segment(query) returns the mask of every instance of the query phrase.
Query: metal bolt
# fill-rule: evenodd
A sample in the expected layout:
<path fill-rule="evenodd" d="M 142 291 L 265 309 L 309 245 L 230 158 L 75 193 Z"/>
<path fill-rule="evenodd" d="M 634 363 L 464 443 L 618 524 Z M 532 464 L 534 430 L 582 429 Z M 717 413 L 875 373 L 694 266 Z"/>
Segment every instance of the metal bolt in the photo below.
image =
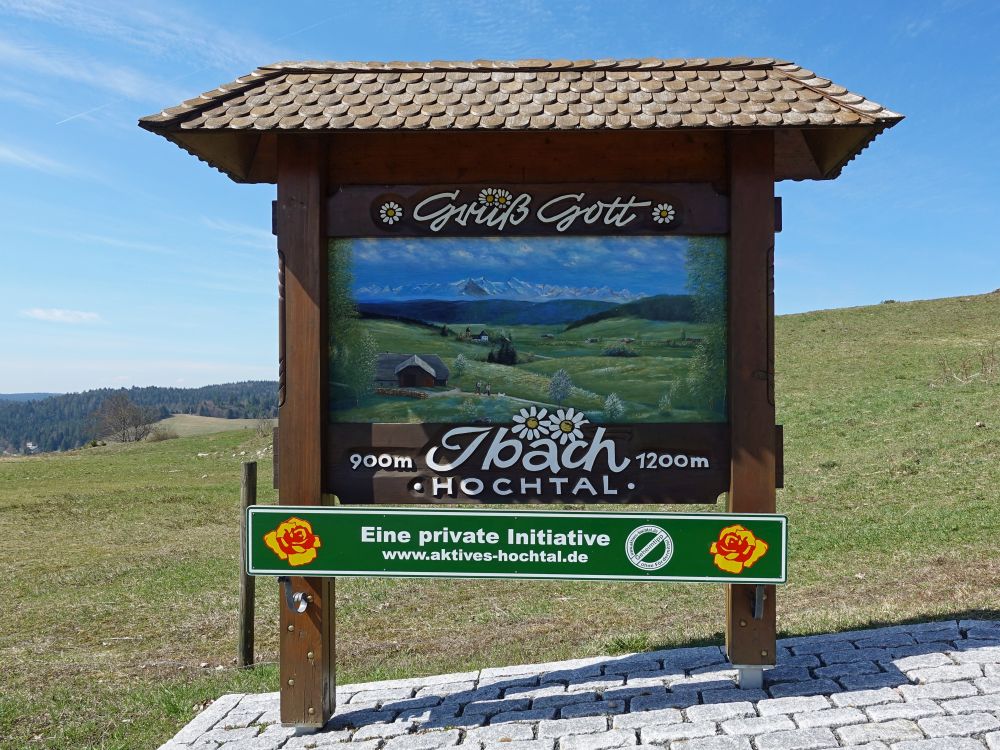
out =
<path fill-rule="evenodd" d="M 295 683 L 294 679 L 288 679 L 287 683 L 289 687 L 294 686 Z"/>
<path fill-rule="evenodd" d="M 307 659 L 311 660 L 315 658 L 314 656 L 314 652 L 310 651 L 308 652 L 307 653 Z"/>
<path fill-rule="evenodd" d="M 309 707 L 307 711 L 307 712 L 309 715 L 313 715 L 315 714 L 315 710 L 314 707 Z"/>
<path fill-rule="evenodd" d="M 742 618 L 739 622 L 739 626 L 742 627 L 746 627 L 747 625 L 747 621 L 743 619 Z"/>
<path fill-rule="evenodd" d="M 289 624 L 286 629 L 290 632 L 294 632 L 295 627 L 293 624 Z"/>
<path fill-rule="evenodd" d="M 312 595 L 308 595 L 307 594 L 306 599 L 309 603 L 312 603 L 314 601 L 314 597 Z"/>
<path fill-rule="evenodd" d="M 768 655 L 768 651 L 766 650 L 762 650 L 761 652 L 761 656 L 763 657 L 767 657 Z"/>

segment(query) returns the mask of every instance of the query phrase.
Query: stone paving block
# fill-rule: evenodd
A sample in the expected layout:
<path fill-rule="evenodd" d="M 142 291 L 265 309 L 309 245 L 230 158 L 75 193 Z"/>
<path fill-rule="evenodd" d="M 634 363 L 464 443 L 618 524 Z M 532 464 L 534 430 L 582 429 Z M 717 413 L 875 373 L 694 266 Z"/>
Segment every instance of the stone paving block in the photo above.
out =
<path fill-rule="evenodd" d="M 974 681 L 974 684 L 978 690 L 982 693 L 988 694 L 1000 692 L 1000 676 L 988 676 Z"/>
<path fill-rule="evenodd" d="M 792 718 L 800 728 L 834 727 L 867 722 L 868 718 L 862 711 L 856 708 L 832 708 L 823 710 L 806 712 L 794 714 Z"/>
<path fill-rule="evenodd" d="M 731 719 L 755 716 L 756 712 L 752 703 L 743 700 L 743 702 L 721 703 L 713 703 L 691 706 L 686 710 L 687 719 L 692 722 L 719 722 Z"/>
<path fill-rule="evenodd" d="M 689 739 L 716 736 L 719 726 L 714 722 L 685 722 L 677 724 L 658 725 L 640 728 L 639 733 L 641 742 L 657 745 Z"/>
<path fill-rule="evenodd" d="M 567 686 L 560 683 L 541 686 L 536 685 L 526 686 L 515 686 L 505 689 L 503 693 L 503 698 L 526 698 L 533 699 L 555 695 L 565 695 L 567 692 Z"/>
<path fill-rule="evenodd" d="M 873 648 L 865 648 L 867 649 L 843 650 L 819 653 L 819 657 L 823 663 L 827 665 L 860 661 L 881 661 L 891 658 L 891 654 L 887 649 Z"/>
<path fill-rule="evenodd" d="M 969 680 L 984 676 L 982 668 L 979 664 L 962 664 L 960 665 L 948 666 L 911 670 L 907 672 L 907 676 L 912 680 L 919 683 L 926 683 L 952 681 Z"/>
<path fill-rule="evenodd" d="M 676 679 L 668 682 L 670 689 L 674 691 L 685 690 L 693 690 L 700 691 L 709 690 L 732 689 L 737 687 L 735 679 L 731 677 L 718 677 L 713 674 L 704 675 L 694 675 Z"/>
<path fill-rule="evenodd" d="M 671 746 L 673 750 L 751 750 L 750 742 L 746 737 L 728 736 L 719 736 L 688 740 L 675 743 Z"/>
<path fill-rule="evenodd" d="M 490 743 L 484 744 L 484 750 L 554 750 L 556 739 L 543 739 L 541 740 L 512 741 L 506 742 Z"/>
<path fill-rule="evenodd" d="M 863 724 L 840 727 L 834 730 L 844 744 L 862 744 L 877 741 L 892 743 L 916 739 L 923 739 L 924 735 L 917 725 L 912 721 L 900 719 L 878 724 Z"/>
<path fill-rule="evenodd" d="M 974 649 L 950 652 L 952 657 L 957 663 L 995 664 L 1000 663 L 1000 647 L 984 647 Z"/>
<path fill-rule="evenodd" d="M 721 646 L 708 646 L 706 647 L 699 647 L 675 649 L 658 652 L 658 656 L 662 659 L 665 668 L 672 666 L 687 670 L 714 664 L 722 664 L 727 662 Z"/>
<path fill-rule="evenodd" d="M 409 733 L 413 726 L 413 721 L 401 721 L 397 722 L 370 724 L 358 728 L 351 741 L 357 741 L 373 739 L 386 739 Z"/>
<path fill-rule="evenodd" d="M 1000 664 L 984 664 L 984 672 L 987 677 L 1000 677 Z"/>
<path fill-rule="evenodd" d="M 492 716 L 496 714 L 505 712 L 525 710 L 529 708 L 531 704 L 531 700 L 526 698 L 511 698 L 509 699 L 502 699 L 478 701 L 466 704 L 463 710 L 463 715 L 477 715 Z"/>
<path fill-rule="evenodd" d="M 540 684 L 540 675 L 536 674 L 524 674 L 517 676 L 511 676 L 482 678 L 475 683 L 481 688 L 490 687 L 497 687 L 501 690 L 516 686 L 536 686 Z"/>
<path fill-rule="evenodd" d="M 539 697 L 532 700 L 531 706 L 533 709 L 558 708 L 578 703 L 596 701 L 598 697 L 597 693 L 593 692 L 564 692 L 558 694 Z"/>
<path fill-rule="evenodd" d="M 824 653 L 829 653 L 837 651 L 856 651 L 855 646 L 848 639 L 835 638 L 828 636 L 824 636 L 810 642 L 796 643 L 790 646 L 791 650 L 794 655 L 816 655 Z M 783 643 L 779 641 L 779 646 Z"/>
<path fill-rule="evenodd" d="M 903 698 L 896 690 L 888 688 L 873 690 L 849 691 L 831 695 L 832 702 L 839 707 L 847 706 L 860 707 L 892 702 L 900 702 Z"/>
<path fill-rule="evenodd" d="M 579 734 L 559 739 L 559 750 L 606 750 L 610 748 L 616 748 L 637 745 L 636 733 L 631 730 L 612 730 L 591 734 Z"/>
<path fill-rule="evenodd" d="M 498 724 L 506 722 L 533 722 L 541 720 L 555 719 L 559 709 L 553 708 L 545 708 L 539 709 L 533 708 L 529 710 L 506 712 L 495 715 L 490 718 L 490 724 Z"/>
<path fill-rule="evenodd" d="M 384 750 L 433 750 L 458 744 L 460 737 L 460 732 L 456 729 L 428 732 L 419 734 L 412 734 L 391 738 L 384 744 Z"/>
<path fill-rule="evenodd" d="M 890 750 L 889 746 L 880 741 L 870 743 L 866 743 L 862 745 L 855 745 L 841 746 L 841 750 Z"/>
<path fill-rule="evenodd" d="M 596 717 L 585 717 L 573 719 L 560 719 L 544 721 L 540 721 L 537 727 L 537 737 L 542 738 L 554 738 L 579 734 L 590 734 L 607 730 L 607 718 L 598 716 Z"/>
<path fill-rule="evenodd" d="M 637 729 L 648 726 L 679 723 L 685 721 L 682 712 L 677 709 L 669 708 L 659 710 L 617 715 L 612 718 L 612 727 L 616 729 Z"/>
<path fill-rule="evenodd" d="M 816 750 L 822 748 L 837 747 L 839 743 L 831 730 L 827 728 L 814 728 L 812 729 L 800 729 L 789 731 L 781 731 L 756 737 L 753 742 L 758 750 Z"/>
<path fill-rule="evenodd" d="M 543 673 L 541 677 L 541 683 L 544 684 L 556 682 L 564 682 L 571 683 L 584 681 L 590 678 L 600 676 L 602 668 L 600 663 L 595 663 L 575 668 L 559 670 Z"/>
<path fill-rule="evenodd" d="M 956 646 L 951 642 L 928 642 L 905 646 L 893 647 L 888 650 L 890 659 L 895 659 L 921 655 L 931 653 L 947 653 L 953 650 Z"/>
<path fill-rule="evenodd" d="M 630 710 L 634 712 L 657 710 L 668 708 L 685 708 L 691 705 L 698 704 L 698 694 L 693 691 L 683 691 L 679 693 L 668 692 L 661 694 L 639 696 L 630 700 Z"/>
<path fill-rule="evenodd" d="M 772 686 L 769 690 L 771 696 L 775 698 L 802 696 L 822 695 L 840 692 L 842 688 L 834 681 L 827 679 L 819 679 L 806 682 L 782 683 Z"/>
<path fill-rule="evenodd" d="M 834 664 L 813 669 L 814 677 L 834 679 L 848 675 L 867 674 L 877 673 L 881 671 L 877 663 L 873 661 L 860 661 Z"/>
<path fill-rule="evenodd" d="M 722 722 L 721 727 L 724 734 L 754 736 L 788 730 L 795 730 L 796 726 L 789 717 L 782 715 L 755 717 L 732 719 Z"/>
<path fill-rule="evenodd" d="M 226 694 L 215 700 L 174 736 L 174 741 L 180 743 L 192 743 L 222 720 L 243 698 L 243 694 Z"/>
<path fill-rule="evenodd" d="M 977 740 L 965 737 L 950 737 L 948 738 L 935 738 L 931 739 L 910 741 L 899 743 L 893 746 L 893 750 L 983 750 L 984 745 Z"/>
<path fill-rule="evenodd" d="M 978 692 L 971 682 L 959 682 L 930 683 L 923 685 L 903 685 L 898 688 L 898 692 L 907 700 L 930 699 L 935 700 L 960 698 L 974 695 Z"/>
<path fill-rule="evenodd" d="M 431 696 L 439 696 L 443 699 L 453 694 L 475 690 L 476 682 L 461 682 L 437 684 L 419 688 L 416 693 L 416 697 Z"/>
<path fill-rule="evenodd" d="M 958 715 L 930 717 L 918 720 L 918 726 L 930 737 L 961 736 L 967 736 L 995 730 L 1000 728 L 1000 720 L 994 716 L 986 713 L 971 713 Z"/>
<path fill-rule="evenodd" d="M 624 713 L 625 709 L 625 701 L 621 700 L 610 700 L 585 703 L 578 703 L 563 707 L 560 711 L 560 718 L 567 719 L 592 716 L 599 716 Z"/>
<path fill-rule="evenodd" d="M 724 689 L 720 689 L 706 690 L 701 693 L 703 703 L 707 704 L 712 703 L 727 703 L 766 700 L 769 696 L 765 691 L 756 689 L 743 689 L 736 687 L 731 687 Z M 797 683 L 783 683 L 781 685 L 799 684 Z"/>
<path fill-rule="evenodd" d="M 1000 750 L 1000 732 L 986 734 L 984 738 L 988 750 Z"/>
<path fill-rule="evenodd" d="M 362 691 L 353 695 L 349 703 L 351 705 L 362 703 L 381 703 L 390 701 L 406 699 L 412 697 L 415 691 L 413 688 L 400 688 Z"/>
<path fill-rule="evenodd" d="M 643 657 L 638 658 L 615 660 L 604 664 L 602 670 L 604 675 L 626 675 L 631 673 L 651 671 L 656 671 L 662 669 L 662 662 L 658 660 Z"/>
<path fill-rule="evenodd" d="M 783 665 L 769 669 L 764 672 L 764 676 L 765 684 L 770 684 L 808 680 L 814 679 L 811 674 L 809 668 L 802 666 L 795 666 Z"/>
<path fill-rule="evenodd" d="M 837 680 L 845 690 L 851 691 L 855 690 L 876 689 L 884 687 L 896 687 L 906 684 L 910 684 L 906 676 L 898 672 L 879 672 L 875 673 L 843 676 Z"/>
<path fill-rule="evenodd" d="M 802 666 L 811 668 L 820 666 L 820 661 L 816 655 L 807 654 L 797 655 L 793 655 L 787 649 L 783 649 L 778 654 L 776 660 L 777 666 Z"/>
<path fill-rule="evenodd" d="M 830 702 L 825 696 L 806 696 L 802 697 L 788 697 L 763 700 L 757 703 L 757 709 L 761 716 L 819 711 L 830 707 Z"/>
<path fill-rule="evenodd" d="M 606 700 L 628 700 L 639 696 L 666 695 L 666 689 L 663 685 L 642 687 L 643 686 L 626 686 L 612 688 L 603 692 L 602 697 Z"/>
<path fill-rule="evenodd" d="M 269 746 L 275 748 L 279 747 L 283 750 L 327 750 L 331 748 L 341 747 L 345 750 L 377 750 L 381 740 L 371 740 L 352 743 L 348 745 L 336 740 L 336 733 L 332 734 L 325 732 L 319 732 L 311 734 L 289 736 L 283 745 L 280 740 Z"/>
<path fill-rule="evenodd" d="M 533 727 L 527 724 L 505 723 L 506 724 L 493 725 L 471 729 L 467 731 L 462 741 L 462 746 L 484 743 L 497 743 L 502 742 L 506 743 L 517 740 L 530 740 L 534 738 L 534 732 Z"/>
<path fill-rule="evenodd" d="M 888 649 L 886 648 L 916 644 L 916 641 L 911 634 L 903 632 L 879 634 L 866 638 L 860 639 L 854 642 L 857 649 L 876 648 Z"/>
<path fill-rule="evenodd" d="M 917 719 L 941 714 L 945 711 L 934 701 L 927 699 L 922 700 L 868 706 L 866 712 L 872 721 L 879 722 L 895 719 Z"/>
<path fill-rule="evenodd" d="M 225 717 L 219 724 L 225 728 L 242 728 L 257 724 L 259 719 L 264 714 L 264 709 L 262 705 L 244 707 L 242 704 L 239 704 L 225 716 Z"/>
<path fill-rule="evenodd" d="M 949 701 L 945 701 L 940 704 L 943 709 L 950 714 L 974 713 L 983 711 L 988 712 L 1000 712 L 1000 694 L 988 694 L 984 695 L 976 695 Z"/>
<path fill-rule="evenodd" d="M 882 663 L 887 666 L 891 665 L 902 672 L 924 668 L 931 668 L 943 666 L 952 666 L 954 663 L 950 657 L 943 653 L 932 652 L 909 656 L 893 658 Z"/>
<path fill-rule="evenodd" d="M 201 736 L 197 739 L 202 742 L 216 742 L 220 744 L 228 742 L 242 742 L 246 743 L 256 738 L 259 733 L 259 727 L 247 727 L 231 729 L 226 729 L 218 726 Z"/>

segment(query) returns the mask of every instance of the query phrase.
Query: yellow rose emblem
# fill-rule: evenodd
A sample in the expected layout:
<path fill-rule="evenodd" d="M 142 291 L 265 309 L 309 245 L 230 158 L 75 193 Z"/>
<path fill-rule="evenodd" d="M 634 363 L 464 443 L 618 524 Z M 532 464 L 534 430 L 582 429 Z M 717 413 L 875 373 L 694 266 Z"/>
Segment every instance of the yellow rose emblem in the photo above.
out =
<path fill-rule="evenodd" d="M 763 540 L 756 538 L 754 534 L 743 526 L 738 524 L 721 529 L 718 540 L 710 545 L 709 552 L 714 555 L 714 564 L 720 569 L 729 573 L 738 574 L 742 572 L 744 568 L 749 568 L 767 552 L 768 546 Z"/>
<path fill-rule="evenodd" d="M 267 533 L 263 539 L 266 545 L 282 560 L 287 560 L 291 566 L 305 565 L 311 563 L 317 556 L 317 550 L 321 545 L 319 537 L 315 535 L 309 522 L 295 517 L 290 517 L 279 525 L 276 530 Z"/>

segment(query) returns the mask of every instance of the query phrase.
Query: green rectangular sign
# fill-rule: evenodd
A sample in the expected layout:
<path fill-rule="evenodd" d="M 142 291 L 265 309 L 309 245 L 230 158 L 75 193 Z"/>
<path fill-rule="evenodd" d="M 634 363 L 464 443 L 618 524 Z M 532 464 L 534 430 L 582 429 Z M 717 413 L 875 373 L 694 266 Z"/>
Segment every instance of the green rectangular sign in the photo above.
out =
<path fill-rule="evenodd" d="M 646 513 L 547 512 L 296 506 L 256 506 L 248 509 L 247 570 L 252 575 L 502 578 L 678 581 L 770 584 L 786 582 L 787 519 L 781 515 Z"/>

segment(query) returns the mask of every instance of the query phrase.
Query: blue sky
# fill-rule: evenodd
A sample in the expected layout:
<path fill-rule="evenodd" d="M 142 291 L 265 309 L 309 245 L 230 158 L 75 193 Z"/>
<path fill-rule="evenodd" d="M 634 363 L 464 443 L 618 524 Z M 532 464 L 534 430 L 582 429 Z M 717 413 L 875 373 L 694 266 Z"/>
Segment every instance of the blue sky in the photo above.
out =
<path fill-rule="evenodd" d="M 352 269 L 355 289 L 372 285 L 391 286 L 449 282 L 484 277 L 490 281 L 504 281 L 513 278 L 534 284 L 582 287 L 609 287 L 615 291 L 628 290 L 634 295 L 676 294 L 686 292 L 685 255 L 687 240 L 677 237 L 636 236 L 632 237 L 564 237 L 444 238 L 369 238 L 354 241 Z"/>
<path fill-rule="evenodd" d="M 783 312 L 985 292 L 1000 287 L 1000 261 L 996 239 L 1000 45 L 1000 4 L 993 2 L 755 2 L 736 0 L 564 2 L 538 0 L 251 3 L 132 0 L 0 0 L 0 317 L 0 391 L 64 391 L 116 385 L 195 385 L 239 379 L 276 377 L 276 261 L 269 223 L 273 186 L 237 185 L 165 141 L 136 128 L 136 119 L 230 80 L 262 64 L 283 59 L 456 59 L 537 57 L 772 56 L 790 59 L 907 115 L 908 119 L 881 137 L 834 182 L 781 183 L 785 227 L 777 242 L 777 310 Z"/>

